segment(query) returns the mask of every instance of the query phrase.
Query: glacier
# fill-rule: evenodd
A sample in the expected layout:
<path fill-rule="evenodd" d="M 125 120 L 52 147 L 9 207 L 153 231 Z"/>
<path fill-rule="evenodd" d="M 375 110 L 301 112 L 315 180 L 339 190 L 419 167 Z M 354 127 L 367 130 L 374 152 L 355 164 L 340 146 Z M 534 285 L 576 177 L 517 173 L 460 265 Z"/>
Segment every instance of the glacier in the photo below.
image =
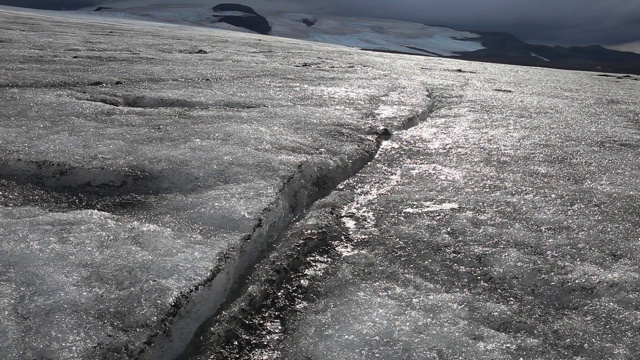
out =
<path fill-rule="evenodd" d="M 309 14 L 293 13 L 280 13 L 261 8 L 260 12 L 266 15 L 272 28 L 269 35 L 332 44 L 371 50 L 386 51 L 435 56 L 458 56 L 457 52 L 473 51 L 484 49 L 479 40 L 480 35 L 465 31 L 460 31 L 448 28 L 401 21 L 367 18 L 352 18 L 336 16 L 325 16 L 317 17 Z M 222 22 L 215 21 L 216 16 L 226 15 L 243 16 L 251 16 L 250 14 L 239 12 L 214 13 L 208 7 L 184 4 L 165 4 L 161 5 L 132 6 L 124 7 L 120 6 L 106 9 L 98 12 L 81 10 L 76 13 L 87 15 L 155 21 L 177 24 L 202 26 L 211 28 L 249 32 L 246 28 L 233 26 Z"/>
<path fill-rule="evenodd" d="M 640 278 L 638 203 L 640 139 L 637 81 L 585 73 L 365 52 L 338 46 L 182 25 L 0 7 L 0 221 L 1 352 L 8 359 L 52 358 L 161 359 L 186 358 L 397 358 L 634 358 L 640 354 L 638 282 Z"/>
<path fill-rule="evenodd" d="M 43 12 L 21 12 L 2 8 L 0 96 L 4 105 L 0 113 L 0 194 L 2 234 L 3 354 L 10 358 L 72 358 L 131 357 L 172 358 L 178 355 L 201 323 L 227 299 L 234 286 L 274 238 L 314 200 L 357 171 L 375 154 L 380 142 L 379 129 L 399 127 L 399 118 L 374 116 L 377 108 L 384 105 L 398 108 L 397 117 L 410 118 L 429 105 L 427 88 L 397 69 L 397 63 L 338 48 L 289 40 L 276 40 L 199 28 L 83 17 Z"/>
<path fill-rule="evenodd" d="M 508 64 L 611 73 L 624 73 L 640 74 L 637 65 L 640 61 L 640 54 L 612 50 L 598 45 L 565 47 L 529 44 L 508 33 L 486 31 L 458 30 L 442 26 L 427 25 L 419 23 L 384 19 L 384 14 L 378 14 L 377 18 L 331 16 L 319 9 L 317 14 L 299 13 L 301 5 L 289 2 L 277 3 L 270 1 L 250 1 L 254 8 L 239 4 L 228 3 L 211 8 L 204 5 L 178 4 L 174 1 L 151 1 L 129 0 L 125 2 L 108 2 L 105 7 L 83 9 L 76 11 L 78 15 L 136 19 L 257 33 L 297 39 L 315 41 L 375 51 L 442 57 L 449 57 L 466 60 Z M 219 13 L 222 9 L 234 12 Z"/>
<path fill-rule="evenodd" d="M 466 65 L 463 74 L 434 69 L 428 74 L 440 103 L 427 121 L 395 135 L 385 143 L 375 159 L 323 201 L 336 205 L 342 227 L 320 259 L 309 257 L 309 268 L 324 264 L 331 265 L 303 278 L 306 286 L 290 315 L 284 318 L 281 346 L 258 348 L 255 353 L 276 354 L 278 358 L 345 359 L 568 359 L 636 358 L 640 353 L 639 301 L 640 259 L 639 182 L 640 136 L 637 87 L 633 81 L 601 82 L 592 74 L 525 68 Z"/>

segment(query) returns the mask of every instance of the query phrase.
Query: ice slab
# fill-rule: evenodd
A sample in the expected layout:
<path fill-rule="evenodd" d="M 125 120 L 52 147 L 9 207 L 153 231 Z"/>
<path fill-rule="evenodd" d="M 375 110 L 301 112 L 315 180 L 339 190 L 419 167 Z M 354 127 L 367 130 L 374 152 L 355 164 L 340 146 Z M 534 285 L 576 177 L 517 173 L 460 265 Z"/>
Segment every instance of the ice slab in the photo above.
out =
<path fill-rule="evenodd" d="M 197 327 L 229 296 L 234 283 L 257 258 L 268 241 L 304 210 L 307 204 L 362 167 L 376 152 L 379 127 L 402 128 L 404 120 L 415 118 L 430 102 L 424 81 L 415 78 L 415 64 L 408 59 L 368 54 L 325 45 L 199 28 L 66 15 L 64 19 L 51 12 L 19 12 L 0 7 L 0 195 L 0 270 L 2 353 L 6 358 L 175 358 Z M 399 109 L 384 117 L 377 109 Z"/>

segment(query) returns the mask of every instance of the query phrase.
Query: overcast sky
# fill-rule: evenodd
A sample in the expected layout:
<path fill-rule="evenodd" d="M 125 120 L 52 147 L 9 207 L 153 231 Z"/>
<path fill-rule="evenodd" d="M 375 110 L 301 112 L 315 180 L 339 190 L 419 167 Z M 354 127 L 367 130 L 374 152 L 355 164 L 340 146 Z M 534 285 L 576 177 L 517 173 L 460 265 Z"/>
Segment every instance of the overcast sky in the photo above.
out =
<path fill-rule="evenodd" d="M 98 5 L 133 6 L 142 2 L 153 3 L 198 3 L 211 6 L 224 2 L 235 2 L 253 6 L 258 10 L 267 8 L 285 11 L 352 16 L 368 16 L 420 22 L 425 24 L 450 26 L 458 29 L 503 31 L 510 32 L 529 42 L 555 45 L 588 45 L 592 44 L 615 45 L 640 41 L 640 0 L 345 0 L 228 0 L 224 1 L 185 0 L 0 0 L 0 4 L 16 6 L 28 6 L 51 9 L 69 9 Z"/>

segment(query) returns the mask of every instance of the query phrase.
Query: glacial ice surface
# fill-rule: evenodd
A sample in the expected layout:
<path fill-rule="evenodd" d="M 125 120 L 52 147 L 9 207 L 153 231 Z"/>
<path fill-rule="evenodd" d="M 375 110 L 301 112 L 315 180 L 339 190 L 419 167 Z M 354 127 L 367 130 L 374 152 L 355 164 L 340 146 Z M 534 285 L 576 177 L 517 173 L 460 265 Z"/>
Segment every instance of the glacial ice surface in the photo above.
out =
<path fill-rule="evenodd" d="M 334 256 L 327 267 L 309 277 L 305 298 L 287 320 L 281 346 L 268 353 L 285 359 L 596 359 L 609 358 L 630 359 L 640 357 L 640 154 L 639 92 L 636 83 L 610 80 L 601 81 L 595 74 L 486 64 L 458 63 L 459 70 L 429 66 L 430 89 L 439 97 L 436 109 L 426 121 L 406 131 L 398 132 L 382 146 L 377 158 L 330 196 L 342 218 L 345 236 L 334 244 Z"/>
<path fill-rule="evenodd" d="M 336 249 L 305 273 L 306 296 L 289 318 L 273 327 L 283 341 L 262 357 L 329 359 L 386 359 L 637 358 L 640 354 L 639 263 L 639 119 L 637 83 L 592 74 L 362 52 L 319 44 L 182 26 L 85 17 L 76 14 L 18 13 L 2 7 L 0 17 L 0 129 L 0 311 L 1 351 L 7 358 L 172 358 L 190 339 L 197 325 L 211 315 L 271 238 L 305 210 L 310 202 L 340 180 L 357 173 L 322 202 L 342 219 L 344 236 L 332 246 Z M 394 133 L 373 162 L 359 172 L 358 166 L 375 153 L 377 135 L 386 127 Z M 311 208 L 302 222 L 309 220 L 319 208 Z M 435 113 L 424 116 L 436 100 Z"/>
<path fill-rule="evenodd" d="M 403 119 L 420 112 L 429 101 L 426 86 L 406 72 L 414 63 L 324 45 L 200 28 L 84 16 L 76 13 L 27 12 L 5 7 L 0 8 L 0 209 L 0 308 L 1 352 L 5 358 L 171 358 L 180 353 L 198 327 L 226 299 L 235 283 L 266 247 L 268 242 L 318 196 L 351 174 L 377 150 L 377 128 L 399 128 Z M 397 117 L 372 116 L 379 106 L 398 107 Z"/>

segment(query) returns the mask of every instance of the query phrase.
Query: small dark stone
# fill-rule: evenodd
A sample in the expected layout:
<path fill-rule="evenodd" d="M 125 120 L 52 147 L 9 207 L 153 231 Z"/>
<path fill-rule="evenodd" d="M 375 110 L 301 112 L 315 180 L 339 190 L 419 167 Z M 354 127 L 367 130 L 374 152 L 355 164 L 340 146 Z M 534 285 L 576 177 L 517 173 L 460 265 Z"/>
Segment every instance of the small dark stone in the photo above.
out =
<path fill-rule="evenodd" d="M 378 136 L 385 140 L 389 139 L 392 135 L 392 132 L 387 128 L 383 128 L 385 127 L 377 129 L 374 132 L 373 130 L 373 134 Z"/>
<path fill-rule="evenodd" d="M 104 83 L 99 81 L 96 81 L 91 83 L 90 82 L 89 86 L 100 86 L 104 85 Z"/>
<path fill-rule="evenodd" d="M 117 81 L 113 84 L 116 85 L 122 85 L 125 84 L 121 81 Z"/>
<path fill-rule="evenodd" d="M 321 65 L 321 63 L 308 63 L 307 62 L 303 63 L 294 65 L 294 67 L 317 67 Z"/>
<path fill-rule="evenodd" d="M 200 49 L 196 51 L 195 54 L 208 54 L 208 52 L 202 49 Z"/>

